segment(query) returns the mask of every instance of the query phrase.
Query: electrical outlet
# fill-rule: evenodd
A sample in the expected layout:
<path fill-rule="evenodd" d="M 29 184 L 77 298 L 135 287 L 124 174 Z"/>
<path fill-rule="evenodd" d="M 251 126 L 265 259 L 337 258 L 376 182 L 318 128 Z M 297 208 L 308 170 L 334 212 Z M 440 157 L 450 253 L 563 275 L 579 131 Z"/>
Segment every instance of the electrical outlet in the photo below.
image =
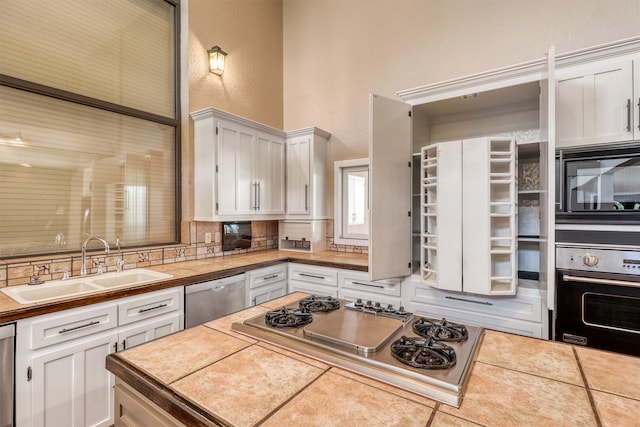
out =
<path fill-rule="evenodd" d="M 215 243 L 220 243 L 221 241 L 221 233 L 218 231 L 216 231 L 215 234 Z"/>
<path fill-rule="evenodd" d="M 205 240 L 205 244 L 206 243 L 208 244 L 212 242 L 212 233 L 210 232 L 206 232 L 204 236 Z"/>

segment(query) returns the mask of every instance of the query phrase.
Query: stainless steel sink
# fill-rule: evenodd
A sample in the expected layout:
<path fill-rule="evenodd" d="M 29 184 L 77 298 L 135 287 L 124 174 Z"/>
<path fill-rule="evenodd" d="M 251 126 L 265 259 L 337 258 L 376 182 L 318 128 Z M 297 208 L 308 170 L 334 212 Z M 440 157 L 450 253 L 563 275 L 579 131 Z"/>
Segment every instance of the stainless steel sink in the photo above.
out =
<path fill-rule="evenodd" d="M 103 275 L 83 276 L 74 279 L 50 281 L 40 285 L 27 285 L 13 286 L 0 289 L 1 292 L 13 299 L 20 304 L 25 304 L 36 303 L 60 298 L 73 297 L 79 295 L 94 293 L 115 288 L 135 285 L 172 278 L 172 275 L 144 269 L 135 269 L 117 273 L 108 273 Z"/>

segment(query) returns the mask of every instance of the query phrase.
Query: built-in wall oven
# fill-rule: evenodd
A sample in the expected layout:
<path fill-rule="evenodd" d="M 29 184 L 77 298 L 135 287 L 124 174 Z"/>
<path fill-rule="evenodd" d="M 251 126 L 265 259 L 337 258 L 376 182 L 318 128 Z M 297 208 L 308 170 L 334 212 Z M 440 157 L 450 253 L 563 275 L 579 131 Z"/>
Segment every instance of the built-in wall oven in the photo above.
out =
<path fill-rule="evenodd" d="M 601 246 L 597 248 L 590 246 L 563 244 L 556 248 L 556 286 L 557 292 L 556 305 L 555 339 L 559 341 L 628 354 L 640 357 L 640 248 Z"/>
<path fill-rule="evenodd" d="M 556 154 L 556 304 L 554 312 L 555 321 L 553 335 L 556 340 L 612 351 L 640 356 L 640 142 L 559 150 Z"/>

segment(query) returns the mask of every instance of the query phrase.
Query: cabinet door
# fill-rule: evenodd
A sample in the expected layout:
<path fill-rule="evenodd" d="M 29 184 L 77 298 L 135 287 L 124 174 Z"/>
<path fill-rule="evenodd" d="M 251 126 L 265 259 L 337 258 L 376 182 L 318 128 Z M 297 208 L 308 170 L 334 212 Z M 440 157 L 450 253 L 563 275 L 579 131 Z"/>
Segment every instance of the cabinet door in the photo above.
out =
<path fill-rule="evenodd" d="M 376 280 L 411 275 L 411 159 L 411 130 L 412 124 L 411 107 L 404 103 L 371 94 L 370 99 L 369 183 L 370 216 L 368 269 L 371 280 Z"/>
<path fill-rule="evenodd" d="M 556 113 L 557 147 L 564 147 L 631 140 L 633 136 L 632 124 L 633 100 L 632 60 L 612 62 L 560 74 L 557 80 L 556 101 Z"/>
<path fill-rule="evenodd" d="M 281 281 L 269 285 L 260 287 L 256 289 L 251 289 L 249 292 L 249 306 L 259 305 L 270 300 L 286 295 L 287 281 Z"/>
<path fill-rule="evenodd" d="M 287 210 L 289 214 L 310 214 L 310 181 L 311 137 L 299 137 L 287 142 L 286 149 L 287 175 L 286 179 L 287 183 Z"/>
<path fill-rule="evenodd" d="M 250 130 L 241 126 L 219 120 L 218 125 L 218 142 L 217 146 L 218 154 L 217 158 L 218 208 L 218 215 L 247 214 L 252 212 L 253 191 L 252 178 L 252 169 L 253 149 L 255 137 L 254 133 Z"/>
<path fill-rule="evenodd" d="M 264 214 L 283 214 L 285 210 L 284 205 L 284 141 L 283 139 L 264 134 L 258 134 L 254 154 L 255 160 L 252 193 L 252 207 L 257 213 Z"/>
<path fill-rule="evenodd" d="M 105 368 L 105 357 L 115 349 L 117 334 L 114 333 L 83 341 L 71 346 L 48 352 L 37 354 L 31 359 L 31 391 L 32 395 L 31 426 L 67 426 L 71 427 L 98 426 L 108 426 L 113 424 L 113 377 Z"/>
<path fill-rule="evenodd" d="M 146 322 L 139 322 L 126 329 L 121 330 L 118 335 L 118 349 L 119 351 L 134 347 L 176 332 L 181 329 L 181 325 L 182 313 L 173 313 L 175 314 L 160 317 Z"/>

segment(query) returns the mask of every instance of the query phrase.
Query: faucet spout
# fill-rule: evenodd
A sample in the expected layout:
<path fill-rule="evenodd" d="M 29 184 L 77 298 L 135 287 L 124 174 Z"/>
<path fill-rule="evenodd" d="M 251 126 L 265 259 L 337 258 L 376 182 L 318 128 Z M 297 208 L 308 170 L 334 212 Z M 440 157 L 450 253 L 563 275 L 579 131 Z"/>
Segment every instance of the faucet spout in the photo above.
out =
<path fill-rule="evenodd" d="M 82 250 L 81 267 L 80 275 L 82 276 L 87 275 L 86 264 L 86 247 L 89 242 L 93 240 L 97 240 L 103 244 L 105 248 L 105 254 L 109 254 L 110 248 L 108 242 L 104 239 L 99 237 L 91 236 L 83 242 L 82 246 Z"/>

